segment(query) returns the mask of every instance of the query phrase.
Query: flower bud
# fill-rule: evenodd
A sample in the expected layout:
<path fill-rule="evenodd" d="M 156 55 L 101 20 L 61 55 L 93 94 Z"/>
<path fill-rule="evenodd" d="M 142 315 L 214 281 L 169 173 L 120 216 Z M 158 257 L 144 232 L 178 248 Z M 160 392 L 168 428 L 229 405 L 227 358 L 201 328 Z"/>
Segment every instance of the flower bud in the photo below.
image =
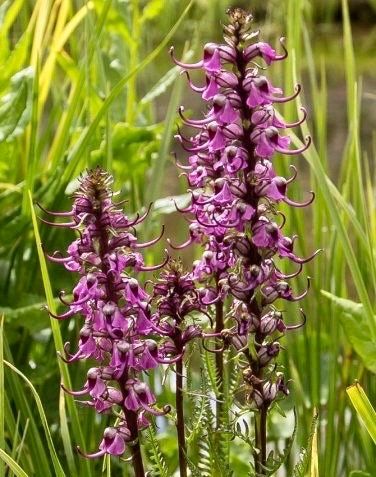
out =
<path fill-rule="evenodd" d="M 280 349 L 280 345 L 277 341 L 273 343 L 267 345 L 261 346 L 257 353 L 258 358 L 259 360 L 260 366 L 264 367 L 265 366 L 274 358 L 278 355 Z"/>

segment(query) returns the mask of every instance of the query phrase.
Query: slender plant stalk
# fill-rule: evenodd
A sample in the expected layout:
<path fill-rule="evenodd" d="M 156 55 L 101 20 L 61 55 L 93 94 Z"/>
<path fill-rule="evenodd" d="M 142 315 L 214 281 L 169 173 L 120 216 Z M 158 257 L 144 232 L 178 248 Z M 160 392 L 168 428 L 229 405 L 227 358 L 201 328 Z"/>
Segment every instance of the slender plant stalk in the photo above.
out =
<path fill-rule="evenodd" d="M 129 430 L 131 434 L 131 439 L 132 443 L 130 447 L 132 454 L 132 462 L 134 470 L 135 477 L 144 477 L 145 475 L 142 456 L 140 445 L 139 434 L 137 420 L 137 413 L 128 409 L 124 405 L 123 411 L 127 424 Z M 126 370 L 121 377 L 119 381 L 119 385 L 125 401 L 127 395 L 127 391 L 125 385 L 128 378 L 128 373 Z"/>
<path fill-rule="evenodd" d="M 145 476 L 143 464 L 141 451 L 139 439 L 137 439 L 135 443 L 132 447 L 133 467 L 134 467 L 135 477 L 143 477 Z"/>
<path fill-rule="evenodd" d="M 186 447 L 185 435 L 184 420 L 183 392 L 183 361 L 182 359 L 176 362 L 176 405 L 177 419 L 176 423 L 178 439 L 179 457 L 179 461 L 180 477 L 187 477 Z"/>
<path fill-rule="evenodd" d="M 125 414 L 128 426 L 131 433 L 134 438 L 133 444 L 130 446 L 132 454 L 132 462 L 134 470 L 135 477 L 144 477 L 145 475 L 141 450 L 140 445 L 139 435 L 137 423 L 137 414 L 132 411 L 126 410 Z"/>
<path fill-rule="evenodd" d="M 257 450 L 253 454 L 255 469 L 257 475 L 266 475 L 265 471 L 267 456 L 266 446 L 267 438 L 267 415 L 268 409 L 265 405 L 255 417 L 255 446 Z"/>
<path fill-rule="evenodd" d="M 266 452 L 267 430 L 267 414 L 268 410 L 266 406 L 264 406 L 260 411 L 260 428 L 259 432 L 260 442 L 259 441 L 260 456 L 259 460 L 260 460 L 262 467 L 261 471 L 262 475 L 266 464 Z"/>
<path fill-rule="evenodd" d="M 264 403 L 262 407 L 260 408 L 259 413 L 255 415 L 254 427 L 255 441 L 255 446 L 257 450 L 253 453 L 255 468 L 257 475 L 264 475 L 267 457 L 267 451 L 266 447 L 267 439 L 267 422 L 268 404 Z M 256 387 L 261 391 L 263 386 L 263 370 L 261 367 L 255 374 L 260 382 Z"/>
<path fill-rule="evenodd" d="M 260 415 L 255 415 L 254 425 L 255 441 L 255 449 L 253 452 L 253 458 L 255 469 L 256 474 L 259 475 L 260 470 L 260 456 L 259 449 L 260 449 L 259 445 L 261 441 L 260 434 Z"/>
<path fill-rule="evenodd" d="M 160 275 L 158 280 L 154 287 L 154 294 L 153 298 L 157 306 L 156 319 L 162 324 L 158 326 L 165 326 L 162 320 L 169 316 L 174 322 L 176 326 L 165 327 L 166 342 L 165 349 L 170 350 L 172 345 L 177 357 L 175 360 L 176 386 L 175 397 L 176 419 L 176 423 L 178 442 L 178 448 L 180 477 L 187 477 L 187 446 L 185 438 L 185 429 L 183 383 L 183 373 L 184 363 L 183 358 L 186 346 L 188 342 L 196 337 L 202 337 L 202 330 L 200 326 L 187 324 L 185 319 L 192 311 L 201 311 L 202 305 L 197 298 L 195 286 L 190 274 L 184 271 L 180 260 L 175 260 L 171 259 L 164 271 Z M 163 361 L 172 363 L 171 358 L 167 357 Z"/>

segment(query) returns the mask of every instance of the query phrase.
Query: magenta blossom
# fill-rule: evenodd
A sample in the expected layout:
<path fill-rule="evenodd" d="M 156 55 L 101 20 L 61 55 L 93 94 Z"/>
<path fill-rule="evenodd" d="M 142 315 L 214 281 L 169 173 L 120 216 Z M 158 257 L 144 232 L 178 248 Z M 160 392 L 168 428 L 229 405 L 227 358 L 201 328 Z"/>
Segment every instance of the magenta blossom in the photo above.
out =
<path fill-rule="evenodd" d="M 48 223 L 53 226 L 65 227 L 78 231 L 79 237 L 68 247 L 66 258 L 57 253 L 49 257 L 51 261 L 63 264 L 67 270 L 80 274 L 80 278 L 73 291 L 73 301 L 67 302 L 64 298 L 64 293 L 60 293 L 61 300 L 68 310 L 59 315 L 51 315 L 60 320 L 82 315 L 84 322 L 79 334 L 78 348 L 72 355 L 69 350 L 71 346 L 66 342 L 64 360 L 69 363 L 79 360 L 90 358 L 96 361 L 96 366 L 89 369 L 85 383 L 79 391 L 64 390 L 76 397 L 87 396 L 89 400 L 80 402 L 92 407 L 99 413 L 113 413 L 121 420 L 117 426 L 106 428 L 99 451 L 85 456 L 96 457 L 104 454 L 123 455 L 127 444 L 137 445 L 138 431 L 149 424 L 143 413 L 161 415 L 168 411 L 167 406 L 163 412 L 155 408 L 156 400 L 148 386 L 143 380 L 143 373 L 159 365 L 158 343 L 147 337 L 153 329 L 148 295 L 134 276 L 134 272 L 152 270 L 159 268 L 145 266 L 142 255 L 137 251 L 156 241 L 140 244 L 137 240 L 134 227 L 145 219 L 147 214 L 129 219 L 112 199 L 112 176 L 97 167 L 82 178 L 79 190 L 75 193 L 72 210 L 65 213 L 47 213 L 60 217 L 69 217 L 71 221 L 66 223 Z"/>
<path fill-rule="evenodd" d="M 304 297 L 306 293 L 296 294 L 288 281 L 301 272 L 303 264 L 315 257 L 301 258 L 294 251 L 295 237 L 288 237 L 283 234 L 284 217 L 276 210 L 280 202 L 299 207 L 305 207 L 313 201 L 314 195 L 306 202 L 296 203 L 288 197 L 289 184 L 296 178 L 295 166 L 293 178 L 286 179 L 276 172 L 276 153 L 294 156 L 302 153 L 308 148 L 311 140 L 308 136 L 301 149 L 293 149 L 287 130 L 300 125 L 307 118 L 305 109 L 301 119 L 289 124 L 276 112 L 275 105 L 293 100 L 302 89 L 298 84 L 293 94 L 286 96 L 281 88 L 274 86 L 264 71 L 266 67 L 288 56 L 281 38 L 282 54 L 263 41 L 256 40 L 258 33 L 249 32 L 252 16 L 240 9 L 230 9 L 230 24 L 225 26 L 224 44 L 209 43 L 205 45 L 202 60 L 193 64 L 185 64 L 175 59 L 171 49 L 173 59 L 186 73 L 191 90 L 199 93 L 206 104 L 206 112 L 201 119 L 186 118 L 182 107 L 178 110 L 183 122 L 190 132 L 184 135 L 179 131 L 176 137 L 188 155 L 188 165 L 177 164 L 183 169 L 188 182 L 191 199 L 189 206 L 182 210 L 190 222 L 189 239 L 185 244 L 173 248 L 180 248 L 192 243 L 200 243 L 204 249 L 201 257 L 194 263 L 192 277 L 203 285 L 198 294 L 200 302 L 206 306 L 215 305 L 217 318 L 223 321 L 223 313 L 218 311 L 227 301 L 229 322 L 234 323 L 232 328 L 223 331 L 223 322 L 216 325 L 216 331 L 226 332 L 225 345 L 231 343 L 237 351 L 245 354 L 250 368 L 242 374 L 249 389 L 249 400 L 252 406 L 264 412 L 278 396 L 288 392 L 282 376 L 273 364 L 281 349 L 277 338 L 289 328 L 284 324 L 282 312 L 278 311 L 278 300 L 296 301 Z M 202 71 L 205 79 L 204 87 L 193 84 L 188 72 L 193 69 Z M 290 261 L 299 268 L 288 276 L 279 269 L 280 259 Z M 248 341 L 253 340 L 256 355 L 250 355 Z"/>

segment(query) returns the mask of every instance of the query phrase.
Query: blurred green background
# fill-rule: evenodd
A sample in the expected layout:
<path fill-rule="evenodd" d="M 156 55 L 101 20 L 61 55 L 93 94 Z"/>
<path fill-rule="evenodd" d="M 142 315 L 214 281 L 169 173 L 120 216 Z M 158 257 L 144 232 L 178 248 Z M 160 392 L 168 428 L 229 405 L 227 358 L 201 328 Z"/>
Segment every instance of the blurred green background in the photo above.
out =
<path fill-rule="evenodd" d="M 86 462 L 76 456 L 71 447 L 79 443 L 87 451 L 97 448 L 105 422 L 93 416 L 93 411 L 76 406 L 58 390 L 62 375 L 67 380 L 67 371 L 56 355 L 62 340 L 75 343 L 78 329 L 73 322 L 52 325 L 44 309 L 46 278 L 42 281 L 28 193 L 50 210 L 68 210 L 79 173 L 99 163 L 113 173 L 121 198 L 128 198 L 127 211 L 131 214 L 154 201 L 154 210 L 146 226 L 138 232 L 142 239 L 158 234 L 162 223 L 166 225 L 166 234 L 175 244 L 187 238 L 187 225 L 175 211 L 169 196 L 176 195 L 184 203 L 186 186 L 174 164 L 173 150 L 184 163 L 184 154 L 174 142 L 178 106 L 183 103 L 188 113 L 198 118 L 205 110 L 200 98 L 188 89 L 186 79 L 171 62 L 167 49 L 174 44 L 176 57 L 194 61 L 200 58 L 204 42 L 221 40 L 221 26 L 226 20 L 225 10 L 234 4 L 223 0 L 195 1 L 187 12 L 188 1 L 93 0 L 88 2 L 69 0 L 13 0 L 0 3 L 0 292 L 0 313 L 4 315 L 4 333 L 0 333 L 6 362 L 11 363 L 31 381 L 40 397 L 48 424 L 45 428 L 29 386 L 8 365 L 0 366 L 0 447 L 31 476 L 59 475 L 58 460 L 68 475 L 101 475 L 102 462 Z M 251 10 L 262 37 L 278 47 L 279 36 L 285 36 L 290 55 L 286 61 L 267 70 L 275 84 L 292 93 L 296 80 L 303 84 L 301 100 L 309 112 L 308 130 L 297 131 L 293 139 L 296 146 L 309 131 L 315 143 L 303 157 L 293 159 L 301 179 L 289 194 L 297 200 L 312 188 L 318 194 L 310 210 L 283 210 L 287 217 L 287 233 L 299 233 L 300 253 L 307 254 L 319 247 L 325 250 L 306 270 L 314 279 L 309 295 L 302 304 L 308 319 L 305 329 L 289 334 L 284 340 L 283 362 L 291 382 L 291 395 L 283 405 L 286 418 L 274 414 L 269 429 L 271 448 L 282 450 L 293 429 L 293 407 L 298 414 L 298 432 L 290 457 L 279 475 L 292 476 L 292 469 L 308 439 L 315 408 L 318 412 L 318 464 L 321 477 L 376 475 L 375 447 L 346 396 L 346 387 L 358 378 L 373 404 L 376 400 L 375 244 L 376 234 L 374 162 L 376 142 L 376 0 L 350 0 L 239 1 L 236 5 Z M 48 251 L 64 250 L 73 238 L 72 233 L 38 224 L 44 249 Z M 176 471 L 175 429 L 170 425 L 156 435 L 170 475 Z M 76 278 L 55 264 L 47 264 L 54 298 L 60 290 L 70 291 Z M 235 476 L 247 475 L 248 450 L 239 442 L 230 454 Z M 80 388 L 88 365 L 81 363 L 68 367 L 73 389 Z M 114 459 L 106 475 L 130 475 L 129 466 Z M 148 263 L 158 263 L 167 244 L 163 242 L 145 255 Z M 172 402 L 173 394 L 164 387 L 157 398 L 161 404 Z M 279 110 L 289 119 L 296 118 L 297 106 L 291 104 Z M 297 306 L 287 307 L 289 322 L 300 320 Z M 287 159 L 276 158 L 277 170 L 288 175 Z M 187 267 L 199 251 L 190 249 L 182 256 Z M 0 464 L 0 476 L 14 474 Z M 152 459 L 151 443 L 146 441 L 146 454 Z M 203 77 L 194 76 L 195 83 L 202 84 Z M 306 285 L 303 279 L 296 286 L 300 290 Z M 48 427 L 56 450 L 51 449 Z M 200 459 L 198 450 L 191 459 Z"/>

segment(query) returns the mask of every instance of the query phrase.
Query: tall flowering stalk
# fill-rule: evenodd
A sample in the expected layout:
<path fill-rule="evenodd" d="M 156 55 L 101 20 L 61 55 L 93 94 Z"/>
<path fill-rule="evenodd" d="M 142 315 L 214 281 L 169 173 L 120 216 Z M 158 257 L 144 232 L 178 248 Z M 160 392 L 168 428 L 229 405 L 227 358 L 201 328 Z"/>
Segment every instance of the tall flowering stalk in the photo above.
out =
<path fill-rule="evenodd" d="M 299 93 L 301 88 L 298 84 L 293 95 L 287 96 L 264 75 L 258 62 L 269 65 L 288 56 L 281 39 L 283 54 L 279 55 L 269 44 L 257 40 L 258 33 L 250 30 L 252 16 L 238 8 L 228 10 L 230 22 L 224 29 L 225 44 L 207 43 L 204 48 L 203 59 L 196 64 L 185 64 L 177 60 L 171 48 L 172 59 L 186 71 L 190 86 L 207 104 L 207 111 L 203 118 L 195 120 L 186 118 L 181 107 L 179 111 L 183 124 L 198 131 L 191 137 L 186 137 L 179 131 L 177 138 L 189 155 L 187 166 L 179 164 L 187 178 L 192 197 L 189 207 L 180 211 L 190 216 L 189 238 L 187 242 L 174 248 L 183 248 L 192 243 L 199 243 L 204 249 L 201 259 L 195 262 L 192 277 L 203 284 L 200 294 L 201 303 L 215 306 L 216 332 L 224 337 L 224 345 L 230 345 L 241 355 L 242 373 L 249 407 L 255 411 L 255 447 L 254 458 L 256 474 L 264 475 L 267 458 L 266 441 L 267 414 L 273 402 L 288 391 L 282 371 L 275 363 L 281 348 L 278 340 L 290 327 L 284 323 L 283 314 L 277 307 L 278 299 L 293 301 L 301 300 L 308 291 L 295 295 L 288 280 L 301 273 L 303 264 L 315 257 L 301 258 L 294 253 L 295 236 L 290 238 L 283 235 L 284 216 L 276 209 L 281 202 L 297 207 L 306 207 L 314 200 L 314 193 L 306 203 L 296 203 L 287 197 L 288 186 L 296 177 L 296 169 L 292 165 L 293 175 L 289 180 L 276 174 L 273 162 L 274 154 L 298 155 L 308 148 L 311 140 L 307 136 L 305 146 L 296 150 L 290 148 L 290 138 L 280 131 L 300 125 L 306 119 L 306 111 L 302 108 L 302 118 L 290 125 L 276 113 L 273 105 L 293 100 Z M 188 70 L 203 70 L 206 84 L 201 87 L 192 83 Z M 296 265 L 296 270 L 288 275 L 279 270 L 279 259 L 286 259 Z M 224 363 L 221 350 L 217 348 L 216 363 L 218 378 L 222 381 Z M 220 402 L 217 406 L 217 418 L 220 426 L 222 409 Z M 218 400 L 222 397 L 223 389 L 221 385 Z M 225 315 L 224 303 L 228 304 Z"/>
<path fill-rule="evenodd" d="M 175 397 L 176 411 L 176 423 L 178 439 L 178 446 L 180 477 L 186 477 L 187 473 L 185 429 L 183 390 L 183 359 L 187 344 L 195 338 L 203 337 L 201 327 L 195 324 L 187 324 L 187 316 L 195 311 L 205 313 L 204 307 L 199 301 L 194 283 L 189 273 L 184 272 L 180 261 L 170 260 L 169 264 L 161 274 L 154 286 L 153 298 L 156 304 L 156 311 L 153 315 L 154 328 L 164 339 L 160 347 L 160 352 L 166 354 L 166 362 L 176 362 L 176 393 Z"/>
<path fill-rule="evenodd" d="M 74 316 L 83 316 L 84 324 L 80 331 L 77 350 L 71 355 L 69 342 L 65 344 L 65 361 L 69 363 L 90 358 L 98 363 L 89 369 L 86 381 L 79 391 L 64 390 L 75 397 L 89 396 L 83 403 L 94 408 L 99 414 L 111 412 L 116 420 L 113 426 L 105 429 L 98 451 L 89 455 L 79 450 L 87 459 L 105 455 L 122 456 L 128 446 L 132 454 L 135 477 L 145 476 L 139 440 L 139 431 L 149 425 L 147 414 L 162 415 L 169 411 L 168 405 L 162 411 L 155 408 L 156 399 L 144 378 L 144 372 L 157 367 L 161 358 L 156 341 L 148 337 L 152 330 L 150 304 L 150 298 L 134 276 L 137 272 L 155 270 L 161 266 L 146 267 L 139 250 L 155 243 L 159 238 L 144 244 L 137 243 L 134 227 L 145 219 L 147 213 L 130 220 L 112 199 L 112 177 L 101 169 L 96 168 L 83 177 L 78 191 L 74 194 L 74 202 L 71 212 L 47 213 L 59 217 L 69 217 L 72 221 L 65 223 L 44 222 L 54 226 L 69 228 L 78 232 L 79 237 L 69 245 L 66 258 L 56 252 L 48 259 L 64 265 L 67 270 L 79 274 L 80 278 L 73 291 L 73 301 L 67 302 L 64 298 L 64 293 L 60 293 L 60 299 L 69 309 L 61 315 L 51 315 L 60 320 L 68 319 Z"/>

